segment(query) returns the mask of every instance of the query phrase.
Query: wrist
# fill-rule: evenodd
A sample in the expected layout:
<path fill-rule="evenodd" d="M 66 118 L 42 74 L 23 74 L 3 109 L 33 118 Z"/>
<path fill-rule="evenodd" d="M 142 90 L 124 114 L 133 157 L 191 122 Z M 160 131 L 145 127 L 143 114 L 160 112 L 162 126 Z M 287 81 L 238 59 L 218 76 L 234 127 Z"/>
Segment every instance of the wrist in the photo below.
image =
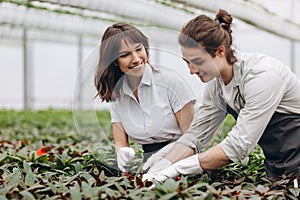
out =
<path fill-rule="evenodd" d="M 160 171 L 167 168 L 168 167 L 172 165 L 171 161 L 167 160 L 169 159 L 163 158 L 155 164 L 150 168 L 148 172 L 151 173 L 159 173 L 159 171 Z"/>
<path fill-rule="evenodd" d="M 176 163 L 174 165 L 176 169 L 179 173 L 184 175 L 193 174 L 202 173 L 203 171 L 203 170 L 200 164 L 199 158 L 199 154 L 194 154 L 196 155 L 191 156 Z"/>

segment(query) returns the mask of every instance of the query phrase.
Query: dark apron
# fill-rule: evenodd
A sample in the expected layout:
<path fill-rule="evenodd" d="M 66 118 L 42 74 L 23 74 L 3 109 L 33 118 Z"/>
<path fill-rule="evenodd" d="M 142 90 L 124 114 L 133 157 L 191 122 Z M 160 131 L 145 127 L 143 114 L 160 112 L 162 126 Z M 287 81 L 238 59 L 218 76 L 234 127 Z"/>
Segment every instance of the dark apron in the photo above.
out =
<path fill-rule="evenodd" d="M 278 177 L 284 174 L 287 175 L 296 175 L 299 179 L 300 175 L 300 114 L 286 114 L 275 112 L 269 122 L 263 134 L 258 143 L 263 150 L 265 156 L 264 165 L 266 172 L 268 177 L 272 177 L 273 178 Z M 227 104 L 227 113 L 231 114 L 236 120 L 238 116 L 237 113 L 231 108 Z"/>
<path fill-rule="evenodd" d="M 143 144 L 142 147 L 144 152 L 143 153 L 143 163 L 145 163 L 149 157 L 165 146 L 171 142 L 172 141 L 167 141 L 165 142 L 158 143 L 148 144 Z"/>

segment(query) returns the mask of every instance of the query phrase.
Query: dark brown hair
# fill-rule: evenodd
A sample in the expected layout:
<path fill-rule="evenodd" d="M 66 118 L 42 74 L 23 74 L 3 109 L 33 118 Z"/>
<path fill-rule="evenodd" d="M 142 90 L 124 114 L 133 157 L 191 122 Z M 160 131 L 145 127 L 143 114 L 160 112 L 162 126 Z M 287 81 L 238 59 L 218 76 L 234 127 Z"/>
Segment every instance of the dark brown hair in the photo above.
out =
<path fill-rule="evenodd" d="M 184 47 L 198 47 L 199 43 L 212 57 L 215 57 L 217 49 L 222 45 L 224 45 L 226 49 L 226 58 L 228 63 L 233 64 L 237 60 L 233 53 L 235 51 L 231 48 L 232 42 L 232 37 L 231 32 L 232 34 L 231 25 L 233 20 L 231 16 L 227 11 L 220 9 L 216 16 L 214 20 L 205 15 L 200 15 L 193 19 L 188 22 L 182 29 L 178 39 L 180 45 Z"/>
<path fill-rule="evenodd" d="M 114 100 L 118 97 L 118 87 L 120 87 L 119 81 L 124 74 L 119 68 L 117 61 L 119 51 L 119 47 L 122 40 L 130 41 L 130 42 L 143 44 L 146 51 L 147 56 L 149 57 L 149 46 L 148 39 L 140 30 L 133 26 L 122 22 L 119 22 L 112 25 L 106 29 L 102 38 L 100 48 L 100 56 L 95 75 L 94 79 L 94 83 L 97 90 L 96 98 L 98 96 L 104 101 L 108 102 Z"/>

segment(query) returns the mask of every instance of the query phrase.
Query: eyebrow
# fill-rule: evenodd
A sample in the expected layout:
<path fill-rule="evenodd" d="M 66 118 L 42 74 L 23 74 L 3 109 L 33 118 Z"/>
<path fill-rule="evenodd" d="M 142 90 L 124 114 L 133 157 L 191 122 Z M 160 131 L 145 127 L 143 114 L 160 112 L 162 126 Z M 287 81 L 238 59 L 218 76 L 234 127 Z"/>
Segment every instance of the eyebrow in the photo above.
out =
<path fill-rule="evenodd" d="M 183 57 L 181 58 L 186 62 L 190 62 L 188 60 Z"/>
<path fill-rule="evenodd" d="M 135 50 L 143 46 L 143 44 L 141 43 L 137 43 L 137 44 L 133 49 Z M 119 56 L 120 55 L 124 54 L 132 51 L 128 50 L 124 50 L 126 51 L 119 52 Z"/>
<path fill-rule="evenodd" d="M 198 61 L 202 62 L 205 61 L 201 58 L 195 58 L 191 60 L 190 61 L 183 57 L 181 58 L 186 62 L 190 63 L 190 62 L 194 63 L 192 62 Z"/>

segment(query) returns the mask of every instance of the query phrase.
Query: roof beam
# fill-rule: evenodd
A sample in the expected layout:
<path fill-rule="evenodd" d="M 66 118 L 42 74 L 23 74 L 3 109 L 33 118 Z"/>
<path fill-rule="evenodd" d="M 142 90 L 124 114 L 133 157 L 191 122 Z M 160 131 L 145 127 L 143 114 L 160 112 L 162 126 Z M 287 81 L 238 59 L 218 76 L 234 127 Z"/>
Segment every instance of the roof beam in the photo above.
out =
<path fill-rule="evenodd" d="M 170 0 L 177 3 L 181 3 L 200 9 L 215 13 L 221 8 L 226 10 L 233 16 L 241 20 L 258 28 L 279 36 L 293 40 L 300 41 L 300 25 L 289 20 L 283 18 L 269 11 L 263 7 L 253 2 L 249 1 L 243 1 L 231 0 L 227 1 L 221 0 Z"/>

